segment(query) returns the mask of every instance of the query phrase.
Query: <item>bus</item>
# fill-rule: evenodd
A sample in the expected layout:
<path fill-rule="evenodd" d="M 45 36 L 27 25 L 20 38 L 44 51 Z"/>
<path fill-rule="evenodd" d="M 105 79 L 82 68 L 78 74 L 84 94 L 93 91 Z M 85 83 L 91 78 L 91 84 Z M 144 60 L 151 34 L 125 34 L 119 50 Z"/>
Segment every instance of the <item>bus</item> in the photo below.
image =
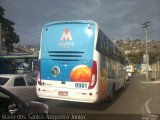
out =
<path fill-rule="evenodd" d="M 43 26 L 41 36 L 40 48 L 39 55 L 38 74 L 37 79 L 37 93 L 40 98 L 62 100 L 80 102 L 94 103 L 103 100 L 108 99 L 113 97 L 114 92 L 121 88 L 125 83 L 126 73 L 125 66 L 125 57 L 123 53 L 104 33 L 99 27 L 98 23 L 88 20 L 75 20 L 73 21 L 64 21 L 52 22 L 47 24 Z"/>

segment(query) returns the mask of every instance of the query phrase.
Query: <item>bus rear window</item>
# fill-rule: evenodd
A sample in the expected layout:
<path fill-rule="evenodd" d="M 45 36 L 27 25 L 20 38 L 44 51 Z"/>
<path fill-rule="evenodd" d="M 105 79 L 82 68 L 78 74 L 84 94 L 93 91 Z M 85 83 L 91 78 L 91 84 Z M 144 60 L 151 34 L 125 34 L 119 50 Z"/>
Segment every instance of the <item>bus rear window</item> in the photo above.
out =
<path fill-rule="evenodd" d="M 93 53 L 95 36 L 95 25 L 93 24 L 74 24 L 70 23 L 72 24 L 62 24 L 47 26 L 42 32 L 42 43 L 41 50 L 43 54 L 42 55 L 41 57 L 43 58 L 47 58 L 46 54 L 43 53 L 54 53 L 61 51 L 73 51 L 76 53 L 83 53 L 83 56 L 82 54 L 81 59 L 89 59 L 93 57 Z M 60 54 L 54 54 L 54 57 L 62 57 L 58 55 Z M 69 56 L 66 56 L 62 54 L 63 56 L 67 57 Z M 52 56 L 53 58 L 53 54 L 49 56 Z M 78 57 L 80 56 L 75 56 Z"/>

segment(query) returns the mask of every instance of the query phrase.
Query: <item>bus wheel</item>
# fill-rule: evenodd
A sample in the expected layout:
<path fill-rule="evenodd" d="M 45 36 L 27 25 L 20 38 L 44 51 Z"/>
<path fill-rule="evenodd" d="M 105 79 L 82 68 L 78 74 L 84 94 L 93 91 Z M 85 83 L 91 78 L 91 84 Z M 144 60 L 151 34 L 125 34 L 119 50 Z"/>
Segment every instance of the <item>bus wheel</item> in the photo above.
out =
<path fill-rule="evenodd" d="M 125 89 L 126 81 L 125 79 L 123 85 L 122 89 Z"/>
<path fill-rule="evenodd" d="M 111 102 L 112 102 L 114 98 L 115 88 L 115 83 L 112 88 L 112 91 L 108 98 L 108 101 Z"/>

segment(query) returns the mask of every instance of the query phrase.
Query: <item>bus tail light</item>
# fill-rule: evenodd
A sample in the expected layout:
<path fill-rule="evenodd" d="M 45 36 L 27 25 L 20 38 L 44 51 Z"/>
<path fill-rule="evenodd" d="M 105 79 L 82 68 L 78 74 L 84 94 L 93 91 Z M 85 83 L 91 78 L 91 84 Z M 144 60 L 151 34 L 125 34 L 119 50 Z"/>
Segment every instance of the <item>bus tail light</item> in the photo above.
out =
<path fill-rule="evenodd" d="M 88 89 L 91 89 L 95 87 L 97 80 L 97 65 L 96 61 L 93 61 L 92 66 L 92 72 L 91 81 L 89 85 Z"/>
<path fill-rule="evenodd" d="M 38 62 L 38 72 L 37 77 L 37 81 L 39 85 L 42 85 L 41 81 L 40 72 L 40 59 Z"/>

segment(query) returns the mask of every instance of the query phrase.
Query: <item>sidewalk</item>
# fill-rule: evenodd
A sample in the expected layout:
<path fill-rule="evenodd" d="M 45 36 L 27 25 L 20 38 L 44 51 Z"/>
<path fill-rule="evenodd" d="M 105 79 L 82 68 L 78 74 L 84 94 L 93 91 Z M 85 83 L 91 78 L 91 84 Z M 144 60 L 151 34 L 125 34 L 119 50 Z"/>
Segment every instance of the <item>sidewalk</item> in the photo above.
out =
<path fill-rule="evenodd" d="M 150 82 L 156 83 L 160 83 L 160 79 L 158 79 L 156 80 Z"/>
<path fill-rule="evenodd" d="M 160 79 L 156 79 L 158 80 L 147 80 L 149 81 L 145 80 L 140 82 L 141 83 L 146 83 L 159 84 L 160 83 Z"/>
<path fill-rule="evenodd" d="M 137 83 L 160 83 L 160 79 L 153 79 L 149 78 L 149 80 L 146 80 L 146 75 L 144 74 L 135 73 L 135 75 L 134 73 L 130 80 L 130 81 L 134 82 L 133 81 Z"/>
<path fill-rule="evenodd" d="M 160 79 L 151 79 L 147 81 L 144 82 L 158 83 L 160 83 Z"/>

